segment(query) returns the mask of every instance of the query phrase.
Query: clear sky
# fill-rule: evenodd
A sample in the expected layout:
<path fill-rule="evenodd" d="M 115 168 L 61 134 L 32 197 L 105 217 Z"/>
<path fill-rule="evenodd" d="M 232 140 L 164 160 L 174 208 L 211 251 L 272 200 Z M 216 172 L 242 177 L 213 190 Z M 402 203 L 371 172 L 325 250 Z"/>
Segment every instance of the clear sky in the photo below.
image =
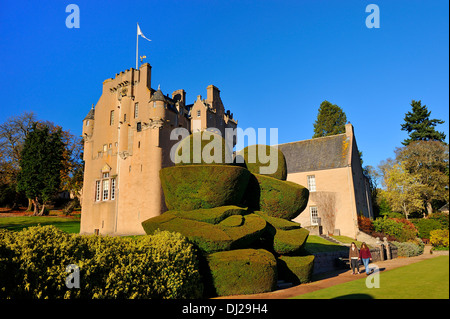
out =
<path fill-rule="evenodd" d="M 431 117 L 446 120 L 436 128 L 449 136 L 449 4 L 447 0 L 341 0 L 276 1 L 260 0 L 202 0 L 92 1 L 82 0 L 8 1 L 0 0 L 0 86 L 1 90 L 0 123 L 25 111 L 34 111 L 39 119 L 49 120 L 81 136 L 82 121 L 93 103 L 98 102 L 104 80 L 135 65 L 136 21 L 140 24 L 141 30 L 152 42 L 139 39 L 140 55 L 146 55 L 152 67 L 152 88 L 160 85 L 165 94 L 181 88 L 187 92 L 187 102 L 192 104 L 199 93 L 206 98 L 206 87 L 211 83 L 219 88 L 226 108 L 231 110 L 242 128 L 278 128 L 279 143 L 308 139 L 313 136 L 313 126 L 320 103 L 327 100 L 340 106 L 354 126 L 358 147 L 363 153 L 364 164 L 376 166 L 380 161 L 393 156 L 393 152 L 407 136 L 400 126 L 412 100 L 420 100 L 429 107 Z M 65 7 L 71 3 L 78 4 L 80 11 L 80 28 L 67 29 Z M 366 28 L 366 5 L 376 3 L 380 10 L 380 28 Z"/>

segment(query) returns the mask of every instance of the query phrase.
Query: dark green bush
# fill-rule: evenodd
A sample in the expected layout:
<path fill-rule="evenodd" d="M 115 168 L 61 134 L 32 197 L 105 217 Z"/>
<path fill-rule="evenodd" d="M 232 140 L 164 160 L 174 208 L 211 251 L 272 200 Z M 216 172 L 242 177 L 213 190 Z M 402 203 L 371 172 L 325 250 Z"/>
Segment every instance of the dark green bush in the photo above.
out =
<path fill-rule="evenodd" d="M 214 224 L 218 224 L 223 220 L 233 215 L 244 215 L 248 213 L 246 208 L 231 205 L 229 206 L 222 206 L 213 208 L 192 210 L 190 211 L 168 211 L 169 214 L 173 214 L 178 217 Z"/>
<path fill-rule="evenodd" d="M 251 173 L 256 174 L 266 175 L 281 180 L 286 180 L 287 176 L 287 167 L 285 158 L 283 153 L 277 148 L 267 145 L 258 144 L 249 146 L 240 151 L 237 155 L 235 161 L 242 160 L 245 162 L 241 164 L 248 169 Z M 275 166 L 276 168 L 275 172 L 268 174 L 263 173 L 260 168 L 268 168 L 271 163 L 267 162 L 266 155 L 268 158 L 269 154 L 276 154 L 277 162 Z M 266 163 L 262 163 L 259 152 L 264 152 L 263 159 Z"/>
<path fill-rule="evenodd" d="M 193 246 L 182 235 L 165 232 L 159 232 L 152 236 L 143 236 L 136 240 L 129 238 L 94 236 L 85 236 L 64 233 L 53 226 L 29 227 L 21 232 L 0 233 L 0 261 L 8 258 L 9 262 L 2 266 L 1 276 L 9 277 L 9 280 L 0 282 L 0 297 L 5 298 L 100 298 L 198 298 L 202 296 L 203 286 L 200 277 L 197 255 Z M 68 274 L 65 268 L 71 264 L 77 265 L 80 270 L 80 289 L 69 289 L 64 285 Z"/>
<path fill-rule="evenodd" d="M 427 219 L 422 218 L 418 219 L 412 220 L 413 223 L 416 227 L 418 231 L 418 237 L 426 239 L 430 239 L 430 231 L 438 229 L 441 229 L 442 225 L 441 224 L 438 220 L 434 219 Z"/>
<path fill-rule="evenodd" d="M 242 216 L 243 221 L 239 227 L 233 224 L 233 228 L 220 223 L 216 225 L 177 217 L 169 211 L 159 216 L 148 219 L 142 223 L 144 229 L 147 234 L 152 234 L 159 229 L 179 233 L 186 237 L 200 249 L 205 253 L 209 253 L 232 249 L 245 248 L 260 237 L 264 233 L 266 226 L 265 220 L 255 214 Z"/>
<path fill-rule="evenodd" d="M 309 197 L 309 193 L 308 189 L 298 184 L 288 181 L 283 181 L 267 176 L 257 174 L 253 174 L 250 178 L 245 197 L 247 201 L 247 206 L 255 210 L 261 211 L 273 217 L 282 218 L 289 220 L 293 219 L 299 215 L 306 207 Z"/>
<path fill-rule="evenodd" d="M 241 249 L 229 251 L 219 252 L 207 256 L 208 267 L 210 270 L 210 277 L 208 284 L 212 289 L 212 294 L 220 296 L 246 294 L 262 293 L 271 291 L 275 288 L 277 280 L 277 266 L 275 257 L 270 252 L 261 249 L 257 250 L 253 249 Z"/>
<path fill-rule="evenodd" d="M 266 220 L 266 222 L 270 224 L 274 227 L 278 229 L 285 230 L 296 229 L 302 227 L 299 223 L 291 221 L 286 220 L 286 219 L 274 217 L 270 216 L 265 213 L 261 211 L 256 211 L 255 213 L 262 217 L 262 218 Z"/>
<path fill-rule="evenodd" d="M 214 164 L 218 165 L 223 164 L 233 164 L 233 156 L 232 145 L 227 146 L 225 140 L 219 135 L 209 131 L 200 131 L 192 134 L 181 141 L 178 145 L 175 152 L 177 157 L 175 160 L 175 165 L 195 165 Z"/>
<path fill-rule="evenodd" d="M 268 230 L 268 233 L 270 233 L 273 239 L 273 249 L 277 254 L 282 255 L 296 255 L 300 253 L 302 248 L 306 242 L 309 235 L 309 231 L 307 229 L 303 228 L 287 230 L 273 228 Z"/>
<path fill-rule="evenodd" d="M 248 183 L 250 173 L 247 169 L 235 166 L 219 165 L 187 165 L 185 166 L 174 166 L 161 169 L 160 174 L 161 181 L 167 207 L 171 210 L 179 210 L 186 211 L 204 208 L 211 208 L 230 205 L 239 205 L 242 199 Z"/>
<path fill-rule="evenodd" d="M 449 229 L 449 214 L 444 213 L 440 212 L 435 212 L 437 213 L 430 214 L 429 219 L 432 220 L 436 220 L 441 224 L 441 228 L 439 229 Z"/>
<path fill-rule="evenodd" d="M 312 276 L 314 261 L 314 255 L 307 256 L 292 256 L 294 257 L 282 256 L 277 259 L 279 277 L 296 285 L 298 284 L 310 282 Z"/>

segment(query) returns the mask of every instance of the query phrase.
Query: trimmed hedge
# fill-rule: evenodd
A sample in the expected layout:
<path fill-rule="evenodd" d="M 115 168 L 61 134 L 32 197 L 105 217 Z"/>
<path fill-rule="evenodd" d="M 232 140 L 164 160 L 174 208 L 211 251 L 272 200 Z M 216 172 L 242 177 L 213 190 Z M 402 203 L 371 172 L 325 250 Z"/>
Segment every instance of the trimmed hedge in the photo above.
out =
<path fill-rule="evenodd" d="M 256 215 L 257 214 L 261 217 L 266 220 L 266 222 L 270 224 L 277 229 L 286 230 L 301 228 L 300 224 L 296 222 L 286 220 L 286 219 L 274 217 L 270 216 L 265 213 L 261 211 L 255 211 Z"/>
<path fill-rule="evenodd" d="M 209 253 L 226 250 L 242 248 L 246 247 L 256 240 L 264 233 L 266 226 L 265 220 L 255 214 L 242 216 L 243 221 L 240 226 L 233 225 L 233 228 L 220 223 L 216 225 L 177 217 L 169 211 L 159 216 L 151 218 L 143 222 L 142 225 L 147 234 L 152 234 L 159 229 L 179 233 L 186 237 L 200 249 L 205 253 Z"/>
<path fill-rule="evenodd" d="M 288 181 L 283 181 L 267 176 L 257 174 L 253 174 L 250 178 L 245 196 L 247 202 L 247 206 L 255 210 L 262 211 L 270 216 L 290 220 L 298 216 L 306 207 L 309 197 L 309 193 L 308 189 L 298 184 Z"/>
<path fill-rule="evenodd" d="M 209 285 L 213 295 L 224 296 L 228 295 L 251 294 L 268 292 L 275 289 L 277 280 L 277 265 L 276 260 L 270 252 L 262 249 L 257 250 L 253 249 L 241 249 L 230 251 L 218 252 L 207 256 L 207 261 L 210 272 Z"/>
<path fill-rule="evenodd" d="M 297 256 L 293 257 L 283 256 L 277 258 L 278 272 L 280 278 L 293 283 L 295 285 L 310 282 L 312 277 L 314 262 L 314 255 L 310 255 L 308 256 Z"/>
<path fill-rule="evenodd" d="M 185 138 L 178 144 L 175 153 L 180 161 L 175 160 L 175 165 L 193 165 L 216 164 L 216 165 L 223 164 L 233 164 L 233 156 L 232 145 L 228 147 L 223 137 L 217 134 L 209 131 L 202 131 L 200 132 L 196 132 Z"/>
<path fill-rule="evenodd" d="M 176 166 L 164 168 L 160 170 L 160 177 L 166 204 L 169 210 L 179 210 L 186 211 L 204 208 L 211 208 L 229 205 L 238 205 L 240 204 L 246 189 L 250 175 L 250 173 L 247 169 L 235 166 L 217 165 L 188 165 L 184 166 Z"/>
<path fill-rule="evenodd" d="M 248 208 L 244 208 L 232 205 L 227 206 L 222 206 L 213 208 L 205 209 L 200 209 L 188 211 L 168 211 L 167 213 L 173 214 L 178 217 L 214 224 L 217 224 L 229 217 L 235 215 L 243 215 L 248 214 L 247 209 Z"/>
<path fill-rule="evenodd" d="M 203 285 L 200 279 L 199 264 L 194 247 L 182 235 L 159 231 L 152 236 L 142 236 L 137 239 L 101 236 L 86 236 L 65 233 L 53 226 L 39 226 L 28 228 L 19 232 L 0 231 L 0 298 L 87 298 L 92 299 L 119 298 L 200 298 L 203 293 Z M 71 264 L 76 264 L 80 271 L 80 289 L 68 289 L 64 283 L 69 273 L 65 269 Z"/>
<path fill-rule="evenodd" d="M 273 248 L 275 252 L 280 255 L 296 255 L 300 253 L 302 248 L 306 242 L 309 235 L 309 231 L 307 229 L 303 228 L 288 230 L 284 230 L 273 228 L 269 232 L 273 239 Z"/>
<path fill-rule="evenodd" d="M 287 167 L 285 157 L 283 153 L 277 148 L 267 145 L 258 144 L 256 145 L 252 145 L 245 148 L 238 153 L 235 159 L 235 162 L 239 160 L 244 161 L 244 163 L 237 163 L 238 165 L 242 165 L 248 169 L 251 173 L 255 174 L 259 174 L 269 176 L 281 180 L 286 180 L 287 176 Z M 261 172 L 261 168 L 269 168 L 270 163 L 261 163 L 260 159 L 259 152 L 264 152 L 263 159 L 266 155 L 270 159 L 269 154 L 277 154 L 277 163 L 275 172 L 271 173 L 265 173 Z"/>

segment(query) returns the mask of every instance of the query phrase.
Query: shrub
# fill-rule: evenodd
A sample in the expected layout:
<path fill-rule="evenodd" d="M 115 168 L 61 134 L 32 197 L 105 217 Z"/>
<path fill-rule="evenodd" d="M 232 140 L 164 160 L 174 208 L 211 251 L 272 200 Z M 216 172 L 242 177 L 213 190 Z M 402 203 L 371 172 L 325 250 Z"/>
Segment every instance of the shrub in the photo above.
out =
<path fill-rule="evenodd" d="M 179 157 L 180 161 L 175 158 L 175 165 L 191 165 L 220 164 L 233 164 L 233 156 L 232 145 L 227 146 L 224 137 L 209 131 L 202 131 L 200 132 L 196 132 L 185 138 L 179 143 L 174 153 Z"/>
<path fill-rule="evenodd" d="M 171 210 L 181 210 L 186 211 L 204 208 L 211 208 L 229 205 L 239 205 L 242 199 L 248 183 L 250 173 L 247 169 L 235 166 L 219 165 L 184 165 L 164 168 L 160 170 L 160 177 L 167 207 Z"/>
<path fill-rule="evenodd" d="M 362 215 L 358 215 L 358 225 L 360 230 L 368 234 L 371 234 L 374 230 L 372 219 L 369 218 Z"/>
<path fill-rule="evenodd" d="M 200 209 L 188 211 L 169 211 L 165 213 L 173 214 L 178 217 L 194 220 L 201 222 L 205 222 L 213 224 L 217 224 L 229 217 L 233 215 L 244 215 L 248 213 L 246 208 L 242 208 L 237 206 L 229 205 L 231 206 L 222 206 L 214 208 L 204 209 Z"/>
<path fill-rule="evenodd" d="M 303 228 L 288 230 L 284 230 L 273 228 L 269 229 L 268 233 L 271 238 L 269 242 L 273 242 L 272 246 L 275 253 L 281 255 L 296 255 L 300 253 L 302 248 L 306 242 L 309 235 L 309 231 L 307 229 Z"/>
<path fill-rule="evenodd" d="M 210 277 L 208 281 L 208 285 L 212 291 L 211 294 L 220 296 L 231 295 L 261 293 L 271 291 L 275 288 L 277 280 L 277 265 L 275 257 L 268 251 L 261 249 L 243 249 L 237 250 L 218 252 L 207 256 L 207 261 L 210 271 Z"/>
<path fill-rule="evenodd" d="M 264 232 L 266 227 L 266 223 L 264 219 L 255 214 L 252 214 L 243 216 L 243 222 L 238 226 L 228 227 L 226 223 L 227 219 L 216 225 L 177 217 L 169 212 L 167 212 L 159 216 L 148 219 L 142 223 L 144 229 L 147 234 L 152 234 L 159 229 L 179 233 L 186 237 L 200 249 L 204 252 L 208 253 L 239 248 L 245 248 L 254 241 L 258 239 Z M 232 218 L 233 216 L 227 217 Z"/>
<path fill-rule="evenodd" d="M 402 242 L 392 241 L 394 242 L 390 242 L 395 245 L 398 249 L 398 256 L 403 257 L 411 257 L 421 255 L 423 252 L 423 244 L 419 244 L 415 242 Z"/>
<path fill-rule="evenodd" d="M 304 283 L 310 282 L 312 275 L 315 256 L 313 254 L 308 256 L 293 256 L 295 257 L 282 256 L 277 259 L 279 273 L 279 277 L 283 279 L 293 283 L 294 285 Z"/>
<path fill-rule="evenodd" d="M 266 220 L 267 224 L 268 223 L 277 229 L 287 230 L 300 228 L 301 226 L 299 223 L 291 221 L 286 220 L 286 219 L 274 217 L 270 216 L 265 213 L 261 211 L 257 211 L 254 213 L 258 214 L 261 217 Z"/>
<path fill-rule="evenodd" d="M 435 212 L 437 213 L 430 214 L 429 219 L 438 221 L 441 225 L 440 229 L 449 229 L 449 215 L 445 213 L 439 212 Z"/>
<path fill-rule="evenodd" d="M 258 144 L 249 146 L 240 151 L 237 155 L 235 161 L 239 160 L 239 159 L 244 161 L 243 166 L 247 168 L 251 173 L 255 174 L 259 174 L 269 176 L 281 180 L 286 180 L 287 176 L 287 167 L 285 157 L 283 153 L 278 149 L 274 147 L 266 145 L 262 145 Z M 272 152 L 276 152 L 277 156 L 277 167 L 275 173 L 265 174 L 261 173 L 261 168 L 265 167 L 269 167 L 271 163 L 267 163 L 265 156 L 267 153 L 267 159 L 269 154 L 275 154 Z M 264 153 L 264 163 L 261 162 L 259 155 L 261 151 Z"/>
<path fill-rule="evenodd" d="M 421 218 L 413 221 L 413 222 L 416 227 L 418 231 L 418 237 L 426 239 L 430 239 L 430 232 L 433 230 L 440 229 L 442 226 L 440 222 L 438 220 L 434 219 L 429 219 Z"/>
<path fill-rule="evenodd" d="M 253 174 L 250 178 L 249 184 L 247 189 L 246 198 L 248 206 L 252 209 L 262 211 L 270 216 L 290 220 L 298 216 L 306 207 L 309 197 L 309 193 L 308 189 L 298 184 L 288 181 L 283 181 L 267 176 L 257 174 Z"/>
<path fill-rule="evenodd" d="M 437 229 L 439 230 L 434 230 L 430 232 L 430 241 L 434 248 L 435 247 L 449 247 L 449 230 L 447 229 Z"/>
<path fill-rule="evenodd" d="M 0 282 L 0 294 L 2 298 L 172 298 L 197 298 L 202 296 L 202 284 L 200 280 L 197 256 L 194 248 L 182 235 L 165 232 L 159 232 L 152 236 L 143 236 L 136 240 L 129 238 L 94 236 L 85 236 L 64 233 L 53 226 L 40 226 L 28 228 L 22 231 L 8 234 L 0 233 L 0 259 L 11 258 L 5 266 L 9 271 L 0 273 L 7 276 L 10 280 Z M 64 285 L 68 274 L 65 267 L 74 263 L 80 268 L 80 289 L 69 289 Z M 11 272 L 11 268 L 17 271 Z"/>
<path fill-rule="evenodd" d="M 395 237 L 398 241 L 403 242 L 410 240 L 415 238 L 417 234 L 417 230 L 414 225 L 414 224 L 409 221 L 405 219 L 393 218 L 388 218 L 384 217 L 382 218 L 377 218 L 373 223 L 375 232 L 382 232 L 388 235 Z"/>

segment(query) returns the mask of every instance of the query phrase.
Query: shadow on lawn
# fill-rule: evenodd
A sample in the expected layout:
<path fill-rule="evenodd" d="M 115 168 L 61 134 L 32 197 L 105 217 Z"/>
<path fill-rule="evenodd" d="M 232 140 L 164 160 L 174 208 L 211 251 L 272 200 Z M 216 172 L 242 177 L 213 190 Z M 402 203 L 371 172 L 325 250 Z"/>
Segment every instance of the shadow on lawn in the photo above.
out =
<path fill-rule="evenodd" d="M 357 293 L 353 294 L 349 294 L 333 298 L 331 299 L 374 299 L 373 297 L 367 294 L 364 294 Z"/>

